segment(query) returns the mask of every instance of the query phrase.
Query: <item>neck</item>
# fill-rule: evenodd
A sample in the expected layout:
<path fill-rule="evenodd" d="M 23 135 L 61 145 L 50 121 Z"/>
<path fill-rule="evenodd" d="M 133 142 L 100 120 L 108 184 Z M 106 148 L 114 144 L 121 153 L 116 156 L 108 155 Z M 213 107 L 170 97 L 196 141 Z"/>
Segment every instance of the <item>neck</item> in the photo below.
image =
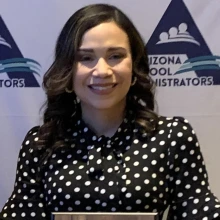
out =
<path fill-rule="evenodd" d="M 122 104 L 122 103 L 110 109 L 97 109 L 93 108 L 90 106 L 81 105 L 82 113 L 82 117 L 86 124 L 95 132 L 97 136 L 99 136 L 103 135 L 107 137 L 112 137 L 115 133 L 122 122 L 125 114 L 125 103 Z"/>

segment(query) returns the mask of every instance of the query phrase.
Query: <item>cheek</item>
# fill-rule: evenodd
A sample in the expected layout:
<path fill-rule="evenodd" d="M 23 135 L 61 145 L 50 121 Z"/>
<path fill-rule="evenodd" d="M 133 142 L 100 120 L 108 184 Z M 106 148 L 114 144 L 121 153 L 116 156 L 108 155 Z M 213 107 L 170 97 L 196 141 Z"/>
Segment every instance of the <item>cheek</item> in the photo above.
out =
<path fill-rule="evenodd" d="M 132 66 L 131 62 L 126 62 L 122 65 L 118 66 L 116 71 L 121 79 L 123 83 L 128 84 L 130 84 L 132 79 Z"/>
<path fill-rule="evenodd" d="M 87 76 L 85 68 L 81 67 L 80 68 L 79 67 L 74 75 L 73 80 L 73 85 L 74 87 L 78 87 L 78 88 L 84 84 Z"/>

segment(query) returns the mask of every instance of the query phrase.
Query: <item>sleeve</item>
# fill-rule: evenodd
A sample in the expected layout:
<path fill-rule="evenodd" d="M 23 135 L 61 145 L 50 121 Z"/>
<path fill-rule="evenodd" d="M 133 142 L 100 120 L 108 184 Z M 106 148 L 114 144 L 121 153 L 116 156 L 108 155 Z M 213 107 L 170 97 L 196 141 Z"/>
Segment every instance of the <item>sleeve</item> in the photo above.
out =
<path fill-rule="evenodd" d="M 182 220 L 180 219 L 189 220 L 205 220 L 220 219 L 220 205 L 219 201 L 210 190 L 207 172 L 196 134 L 186 119 L 182 118 L 176 118 L 172 125 L 171 143 L 170 154 L 172 159 L 170 165 L 171 202 L 170 203 L 170 207 L 168 215 L 168 220 L 174 220 L 172 219 Z"/>
<path fill-rule="evenodd" d="M 33 143 L 38 141 L 38 133 L 39 127 L 33 127 L 27 134 L 23 142 L 20 150 L 18 159 L 16 177 L 15 182 L 14 189 L 10 197 L 7 201 L 0 214 L 0 220 L 9 220 L 14 219 L 18 220 L 29 219 L 37 220 L 42 219 L 50 219 L 49 215 L 46 211 L 44 196 L 43 191 L 43 185 L 41 181 L 37 179 L 37 173 L 39 172 L 38 165 L 40 158 L 39 150 L 33 147 Z"/>

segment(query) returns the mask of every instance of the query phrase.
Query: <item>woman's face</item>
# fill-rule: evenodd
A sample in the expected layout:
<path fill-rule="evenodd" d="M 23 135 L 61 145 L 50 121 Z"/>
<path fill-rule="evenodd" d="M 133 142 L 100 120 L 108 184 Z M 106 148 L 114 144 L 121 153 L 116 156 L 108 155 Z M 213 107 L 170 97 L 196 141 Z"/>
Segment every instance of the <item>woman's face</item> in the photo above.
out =
<path fill-rule="evenodd" d="M 132 60 L 129 41 L 126 33 L 113 22 L 105 22 L 107 23 L 102 23 L 88 30 L 84 35 L 82 39 L 82 43 L 77 54 L 77 69 L 74 75 L 74 86 L 73 84 L 74 91 L 80 100 L 82 107 L 100 109 L 98 110 L 111 109 L 120 105 L 126 105 L 126 96 L 131 85 L 132 73 Z"/>

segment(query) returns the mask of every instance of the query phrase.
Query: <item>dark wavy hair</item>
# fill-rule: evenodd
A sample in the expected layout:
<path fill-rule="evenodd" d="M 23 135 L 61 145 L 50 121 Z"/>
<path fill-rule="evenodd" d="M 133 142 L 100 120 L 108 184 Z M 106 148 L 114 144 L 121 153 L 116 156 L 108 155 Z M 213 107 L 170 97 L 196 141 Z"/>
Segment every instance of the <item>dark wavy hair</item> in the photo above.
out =
<path fill-rule="evenodd" d="M 71 117 L 77 109 L 76 96 L 73 91 L 71 94 L 66 92 L 66 88 L 72 89 L 73 76 L 76 69 L 77 57 L 77 51 L 81 44 L 81 40 L 85 32 L 103 22 L 115 22 L 121 29 L 127 33 L 131 49 L 133 68 L 133 80 L 136 76 L 136 81 L 135 85 L 131 87 L 127 95 L 127 103 L 126 108 L 133 111 L 135 113 L 136 123 L 140 125 L 146 133 L 155 130 L 158 119 L 158 117 L 154 110 L 155 106 L 154 93 L 154 83 L 149 75 L 149 69 L 147 52 L 143 41 L 138 31 L 128 17 L 120 10 L 114 6 L 106 4 L 93 4 L 82 8 L 75 12 L 69 19 L 64 26 L 57 40 L 55 51 L 55 58 L 53 63 L 44 76 L 43 81 L 43 87 L 47 96 L 47 100 L 43 107 L 45 107 L 43 118 L 43 124 L 39 130 L 39 146 L 49 150 L 65 146 L 65 141 L 64 141 L 67 128 L 70 127 Z"/>

